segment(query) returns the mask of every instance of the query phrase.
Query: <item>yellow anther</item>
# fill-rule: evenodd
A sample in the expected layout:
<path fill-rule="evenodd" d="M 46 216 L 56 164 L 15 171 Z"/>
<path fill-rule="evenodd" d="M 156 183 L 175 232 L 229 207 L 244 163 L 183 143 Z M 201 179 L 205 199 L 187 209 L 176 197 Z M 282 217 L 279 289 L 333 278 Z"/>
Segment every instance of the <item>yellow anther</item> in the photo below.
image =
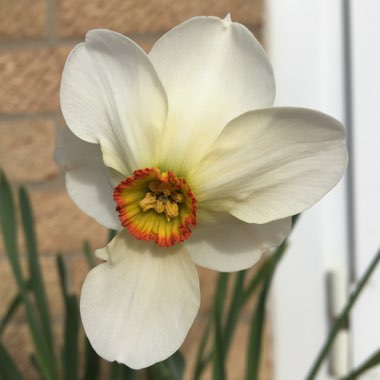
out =
<path fill-rule="evenodd" d="M 150 192 L 147 192 L 144 198 L 139 202 L 139 206 L 141 207 L 144 212 L 152 209 L 159 214 L 165 213 L 167 221 L 169 221 L 179 216 L 179 208 L 178 204 L 184 202 L 184 196 L 181 192 L 177 191 L 173 185 L 169 183 L 156 181 L 149 182 L 149 188 Z"/>
<path fill-rule="evenodd" d="M 179 208 L 177 203 L 173 201 L 163 204 L 165 205 L 165 214 L 167 218 L 167 219 L 169 222 L 171 218 L 172 219 L 176 218 L 179 214 Z"/>
<path fill-rule="evenodd" d="M 147 241 L 152 241 L 162 247 L 169 247 L 187 240 L 192 234 L 191 228 L 197 226 L 197 201 L 190 187 L 184 178 L 178 178 L 173 171 L 163 172 L 156 168 L 146 168 L 133 171 L 133 175 L 128 177 L 119 184 L 115 189 L 113 196 L 116 203 L 120 221 L 122 226 L 127 229 L 129 233 L 137 239 Z"/>
<path fill-rule="evenodd" d="M 162 200 L 157 200 L 155 207 L 154 205 L 154 209 L 158 214 L 159 212 L 159 214 L 164 212 L 165 210 L 165 206 L 164 202 L 160 201 Z"/>
<path fill-rule="evenodd" d="M 143 199 L 139 202 L 139 206 L 143 209 L 144 212 L 149 210 L 150 209 L 155 208 L 157 201 L 156 195 L 150 192 L 148 192 Z"/>

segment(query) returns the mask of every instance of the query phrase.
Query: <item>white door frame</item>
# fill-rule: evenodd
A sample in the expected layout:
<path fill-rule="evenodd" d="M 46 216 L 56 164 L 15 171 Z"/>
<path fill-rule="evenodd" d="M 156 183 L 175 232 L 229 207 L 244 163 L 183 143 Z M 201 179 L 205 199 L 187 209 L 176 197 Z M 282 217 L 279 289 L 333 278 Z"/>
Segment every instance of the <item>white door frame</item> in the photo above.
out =
<path fill-rule="evenodd" d="M 279 268 L 274 281 L 272 304 L 272 321 L 274 341 L 274 371 L 276 380 L 303 380 L 325 338 L 328 328 L 328 302 L 326 289 L 328 273 L 333 273 L 335 288 L 334 308 L 338 309 L 345 301 L 345 280 L 348 276 L 350 265 L 348 237 L 347 177 L 333 191 L 314 207 L 303 214 L 290 240 L 291 246 Z M 344 55 L 343 14 L 340 0 L 267 0 L 265 43 L 275 71 L 277 87 L 276 105 L 313 108 L 329 114 L 345 123 L 345 74 Z M 349 358 L 348 336 L 343 334 L 333 362 L 333 372 L 342 373 L 347 369 Z M 325 365 L 320 378 L 325 380 L 334 378 Z"/>
<path fill-rule="evenodd" d="M 349 129 L 350 167 L 347 177 L 321 202 L 303 215 L 291 238 L 292 245 L 281 264 L 274 283 L 272 302 L 272 321 L 274 341 L 274 368 L 276 380 L 303 379 L 324 340 L 329 327 L 328 312 L 328 294 L 332 299 L 335 312 L 341 308 L 346 296 L 346 279 L 351 289 L 366 268 L 380 245 L 380 25 L 378 21 L 380 10 L 380 0 L 267 0 L 266 45 L 273 63 L 277 82 L 277 105 L 303 106 L 321 110 L 341 120 Z M 354 309 L 347 334 L 341 334 L 329 367 L 325 365 L 319 378 L 324 380 L 333 379 L 359 364 L 380 346 L 380 272 L 378 268 Z M 380 368 L 375 368 L 360 379 L 380 379 Z M 333 273 L 334 287 L 327 289 L 327 273 Z"/>

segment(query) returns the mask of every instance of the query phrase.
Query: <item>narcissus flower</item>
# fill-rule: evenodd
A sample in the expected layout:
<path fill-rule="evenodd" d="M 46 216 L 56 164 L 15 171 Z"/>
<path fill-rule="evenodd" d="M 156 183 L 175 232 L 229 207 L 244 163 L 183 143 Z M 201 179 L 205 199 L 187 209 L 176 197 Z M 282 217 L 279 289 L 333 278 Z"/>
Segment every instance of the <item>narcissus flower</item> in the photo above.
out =
<path fill-rule="evenodd" d="M 107 360 L 121 362 L 133 368 L 145 367 L 169 357 L 179 348 L 196 316 L 200 302 L 199 283 L 195 264 L 220 271 L 236 271 L 250 267 L 258 261 L 263 252 L 279 245 L 289 233 L 291 225 L 290 216 L 302 212 L 324 196 L 340 179 L 347 163 L 344 129 L 338 121 L 320 112 L 295 108 L 272 108 L 275 92 L 272 68 L 262 48 L 253 35 L 243 25 L 214 17 L 195 17 L 176 27 L 159 39 L 148 55 L 128 38 L 109 30 L 93 30 L 87 34 L 85 42 L 76 46 L 67 60 L 62 77 L 61 94 L 62 111 L 69 128 L 62 131 L 57 140 L 56 157 L 65 169 L 67 189 L 74 202 L 86 213 L 105 226 L 119 231 L 115 238 L 96 254 L 106 261 L 90 271 L 83 286 L 80 308 L 84 329 L 95 350 Z"/>

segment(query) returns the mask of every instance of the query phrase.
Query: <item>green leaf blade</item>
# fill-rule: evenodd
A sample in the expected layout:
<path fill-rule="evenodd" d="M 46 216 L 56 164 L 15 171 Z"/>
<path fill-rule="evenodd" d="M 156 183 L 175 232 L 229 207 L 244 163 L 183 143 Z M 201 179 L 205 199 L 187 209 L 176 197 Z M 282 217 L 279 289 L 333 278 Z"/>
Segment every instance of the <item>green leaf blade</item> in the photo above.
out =
<path fill-rule="evenodd" d="M 166 360 L 166 362 L 171 373 L 171 378 L 174 380 L 182 380 L 184 375 L 185 367 L 185 360 L 181 352 L 178 350 L 170 357 Z"/>
<path fill-rule="evenodd" d="M 67 272 L 65 264 L 62 255 L 58 254 L 56 259 L 62 294 L 64 299 L 65 311 L 64 340 L 63 353 L 62 352 L 63 359 L 64 380 L 77 380 L 79 377 L 79 331 L 80 323 L 79 308 L 76 296 L 70 294 L 68 289 Z"/>
<path fill-rule="evenodd" d="M 51 325 L 50 311 L 49 310 L 45 288 L 39 262 L 33 215 L 28 195 L 25 189 L 21 188 L 19 192 L 19 198 L 23 229 L 26 243 L 29 267 L 29 272 L 31 283 L 31 288 L 34 294 L 38 311 L 41 319 L 43 331 L 47 342 L 51 351 L 53 352 L 53 337 Z"/>
<path fill-rule="evenodd" d="M 379 250 L 369 265 L 359 281 L 356 286 L 354 290 L 351 294 L 345 306 L 342 311 L 336 319 L 335 323 L 331 328 L 325 343 L 322 347 L 319 353 L 307 375 L 306 380 L 314 380 L 323 362 L 326 358 L 334 342 L 336 337 L 341 329 L 345 326 L 350 312 L 355 304 L 368 281 L 380 261 L 380 250 Z"/>
<path fill-rule="evenodd" d="M 96 380 L 99 378 L 100 374 L 100 359 L 96 352 L 95 352 L 88 339 L 86 337 L 85 339 L 85 368 L 84 373 L 83 380 Z"/>
<path fill-rule="evenodd" d="M 1 377 L 5 380 L 23 380 L 23 378 L 16 365 L 12 358 L 8 353 L 4 346 L 3 346 L 1 342 L 0 343 L 0 377 Z"/>
<path fill-rule="evenodd" d="M 368 358 L 348 375 L 342 378 L 341 380 L 355 380 L 360 378 L 360 376 L 369 370 L 372 369 L 377 366 L 380 365 L 380 349 L 377 350 L 377 351 Z"/>
<path fill-rule="evenodd" d="M 287 243 L 285 240 L 280 247 L 269 258 L 262 269 L 262 273 L 259 277 L 260 279 L 255 286 L 258 286 L 261 281 L 262 288 L 259 294 L 259 298 L 255 309 L 252 314 L 248 345 L 247 353 L 246 372 L 246 380 L 258 380 L 260 368 L 264 326 L 266 313 L 266 304 L 272 279 L 277 266 L 287 249 Z"/>
<path fill-rule="evenodd" d="M 17 235 L 16 212 L 10 185 L 3 173 L 0 173 L 0 223 L 7 255 L 20 293 L 21 298 L 25 308 L 26 316 L 33 343 L 36 353 L 36 359 L 41 370 L 43 378 L 49 380 L 53 380 L 58 378 L 55 366 L 55 362 L 50 349 L 44 338 L 41 327 L 38 323 L 28 292 L 26 283 L 22 273 L 17 245 Z"/>
<path fill-rule="evenodd" d="M 111 380 L 136 380 L 137 378 L 137 371 L 133 370 L 125 365 L 114 362 L 111 365 Z M 156 376 L 157 380 L 160 380 L 157 378 Z"/>
<path fill-rule="evenodd" d="M 224 308 L 224 303 L 226 296 L 229 274 L 227 273 L 220 273 L 215 295 L 214 307 L 213 310 L 214 332 L 213 369 L 213 380 L 223 380 L 226 378 L 225 367 L 225 346 L 223 330 L 223 324 L 222 319 Z"/>
<path fill-rule="evenodd" d="M 257 380 L 259 375 L 261 357 L 263 334 L 264 325 L 265 321 L 266 309 L 266 302 L 269 286 L 269 282 L 265 283 L 259 297 L 258 303 L 254 312 L 252 315 L 250 331 L 249 336 L 249 341 L 247 355 L 247 359 L 246 380 Z"/>
<path fill-rule="evenodd" d="M 246 271 L 240 271 L 235 274 L 235 281 L 230 308 L 228 313 L 227 320 L 224 331 L 225 341 L 225 345 L 226 355 L 227 355 L 235 330 L 238 320 L 239 315 L 243 302 L 243 292 L 244 280 L 246 275 Z"/>

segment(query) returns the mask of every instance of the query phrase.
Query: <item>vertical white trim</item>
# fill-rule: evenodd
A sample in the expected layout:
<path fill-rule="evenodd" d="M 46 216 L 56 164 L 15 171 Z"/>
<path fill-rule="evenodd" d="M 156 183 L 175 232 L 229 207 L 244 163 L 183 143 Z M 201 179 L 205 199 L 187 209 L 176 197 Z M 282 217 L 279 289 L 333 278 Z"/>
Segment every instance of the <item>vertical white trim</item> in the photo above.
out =
<path fill-rule="evenodd" d="M 273 291 L 274 367 L 276 380 L 303 379 L 325 338 L 328 326 L 327 318 L 326 273 L 331 270 L 346 275 L 348 267 L 346 193 L 345 182 L 343 182 L 318 204 L 304 214 L 295 230 L 291 240 L 292 245 L 281 264 L 275 279 Z M 274 67 L 277 86 L 277 96 L 276 105 L 299 106 L 317 109 L 327 113 L 343 121 L 344 115 L 343 59 L 342 12 L 340 0 L 267 0 L 266 45 Z M 325 367 L 321 378 L 330 380 Z"/>
<path fill-rule="evenodd" d="M 380 246 L 380 51 L 379 47 L 380 31 L 379 17 L 380 11 L 380 0 L 352 0 L 351 5 L 353 87 L 353 96 L 354 158 L 354 172 L 355 218 L 354 225 L 356 233 L 356 244 L 355 248 L 358 276 L 362 274 L 373 256 Z M 366 290 L 355 308 L 351 324 L 353 332 L 353 356 L 354 364 L 358 365 L 379 347 L 380 339 L 380 268 L 374 273 Z M 376 368 L 360 379 L 380 379 L 380 368 Z"/>

